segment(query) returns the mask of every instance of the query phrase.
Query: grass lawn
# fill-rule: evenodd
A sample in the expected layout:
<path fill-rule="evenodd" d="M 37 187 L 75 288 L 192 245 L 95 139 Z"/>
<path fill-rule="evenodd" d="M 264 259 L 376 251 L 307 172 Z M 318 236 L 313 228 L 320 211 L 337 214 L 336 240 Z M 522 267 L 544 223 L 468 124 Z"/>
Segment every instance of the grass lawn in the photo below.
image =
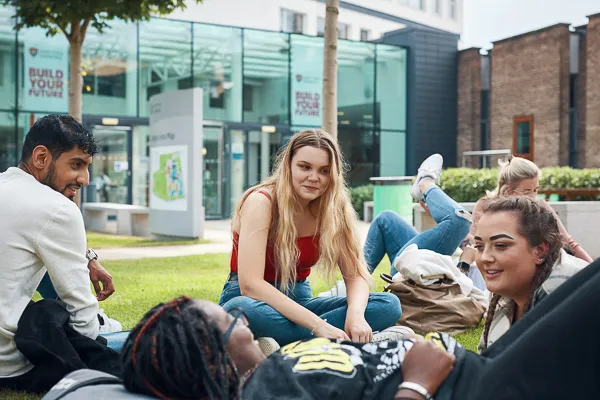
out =
<path fill-rule="evenodd" d="M 188 245 L 210 243 L 210 240 L 200 239 L 194 239 L 190 240 L 186 239 L 177 239 L 156 241 L 145 237 L 134 237 L 90 232 L 86 232 L 88 246 L 95 249 L 110 248 L 137 247 L 159 246 L 176 245 Z"/>
<path fill-rule="evenodd" d="M 131 261 L 104 261 L 103 266 L 107 268 L 113 277 L 117 291 L 107 300 L 100 304 L 108 315 L 120 321 L 125 329 L 131 329 L 148 309 L 160 302 L 168 301 L 175 297 L 182 295 L 211 300 L 217 302 L 224 282 L 228 273 L 229 254 L 208 254 L 204 255 L 171 258 L 135 260 Z M 481 331 L 481 326 L 456 337 L 467 348 L 475 351 Z M 0 391 L 0 399 L 13 400 L 27 400 L 38 399 L 40 397 L 4 391 Z M 330 289 L 329 284 L 314 274 L 312 278 L 313 294 Z M 381 272 L 389 271 L 389 264 L 386 259 L 375 272 L 373 276 L 378 277 Z M 377 278 L 377 291 L 382 291 L 384 285 L 382 280 Z"/>

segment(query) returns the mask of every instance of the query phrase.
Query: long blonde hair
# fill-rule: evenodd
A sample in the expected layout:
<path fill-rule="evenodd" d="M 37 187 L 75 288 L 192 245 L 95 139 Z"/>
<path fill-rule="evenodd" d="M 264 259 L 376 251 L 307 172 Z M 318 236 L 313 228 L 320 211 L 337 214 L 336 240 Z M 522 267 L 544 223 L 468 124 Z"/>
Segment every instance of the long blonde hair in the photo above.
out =
<path fill-rule="evenodd" d="M 356 227 L 357 215 L 353 208 L 344 176 L 343 160 L 337 142 L 324 130 L 305 130 L 294 135 L 279 154 L 272 175 L 253 187 L 247 190 L 237 206 L 232 222 L 232 227 L 238 226 L 243 205 L 249 195 L 261 189 L 268 189 L 271 193 L 271 218 L 268 239 L 274 249 L 276 274 L 281 290 L 285 292 L 296 283 L 296 267 L 299 257 L 299 250 L 297 246 L 298 233 L 294 221 L 294 212 L 300 201 L 292 186 L 291 159 L 301 147 L 309 146 L 326 150 L 330 160 L 330 182 L 324 193 L 308 205 L 317 207 L 317 231 L 320 236 L 319 243 L 320 254 L 318 263 L 331 280 L 335 276 L 336 266 L 340 265 L 344 277 L 362 276 L 369 282 L 371 281 L 362 252 Z"/>
<path fill-rule="evenodd" d="M 507 162 L 503 162 L 499 161 L 500 167 L 500 171 L 498 175 L 498 183 L 496 188 L 492 191 L 487 192 L 488 197 L 496 197 L 503 194 L 508 189 L 521 181 L 536 178 L 541 179 L 541 171 L 537 165 L 533 162 L 524 158 L 516 157 L 511 156 Z"/>

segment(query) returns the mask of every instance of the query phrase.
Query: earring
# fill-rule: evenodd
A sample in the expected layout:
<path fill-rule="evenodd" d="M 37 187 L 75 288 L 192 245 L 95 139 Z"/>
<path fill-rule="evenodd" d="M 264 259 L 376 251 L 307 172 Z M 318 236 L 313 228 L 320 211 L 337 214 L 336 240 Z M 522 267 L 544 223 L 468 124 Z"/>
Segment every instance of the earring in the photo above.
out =
<path fill-rule="evenodd" d="M 539 258 L 537 259 L 538 263 L 542 263 L 544 260 L 541 258 Z"/>

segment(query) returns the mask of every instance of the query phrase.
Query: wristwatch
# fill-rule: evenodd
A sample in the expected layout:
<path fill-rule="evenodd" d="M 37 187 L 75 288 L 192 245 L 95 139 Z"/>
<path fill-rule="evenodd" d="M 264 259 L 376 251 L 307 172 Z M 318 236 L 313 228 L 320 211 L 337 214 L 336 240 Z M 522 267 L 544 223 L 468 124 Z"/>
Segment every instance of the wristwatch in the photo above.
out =
<path fill-rule="evenodd" d="M 89 248 L 86 253 L 86 258 L 89 260 L 87 261 L 96 260 L 98 259 L 98 256 L 96 252 L 91 248 Z"/>

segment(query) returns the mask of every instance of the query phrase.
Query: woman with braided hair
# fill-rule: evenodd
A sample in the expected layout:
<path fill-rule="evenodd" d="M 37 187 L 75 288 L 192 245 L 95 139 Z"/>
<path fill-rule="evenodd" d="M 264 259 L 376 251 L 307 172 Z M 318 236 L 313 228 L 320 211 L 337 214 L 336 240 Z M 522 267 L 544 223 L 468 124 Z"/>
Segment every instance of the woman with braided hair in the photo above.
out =
<path fill-rule="evenodd" d="M 586 261 L 567 254 L 562 248 L 562 238 L 558 220 L 543 200 L 522 196 L 490 199 L 485 203 L 478 219 L 474 239 L 476 252 L 476 263 L 485 280 L 488 290 L 493 293 L 479 347 L 480 352 L 492 344 L 509 329 L 512 324 L 522 318 L 524 314 L 557 287 L 587 265 Z"/>

